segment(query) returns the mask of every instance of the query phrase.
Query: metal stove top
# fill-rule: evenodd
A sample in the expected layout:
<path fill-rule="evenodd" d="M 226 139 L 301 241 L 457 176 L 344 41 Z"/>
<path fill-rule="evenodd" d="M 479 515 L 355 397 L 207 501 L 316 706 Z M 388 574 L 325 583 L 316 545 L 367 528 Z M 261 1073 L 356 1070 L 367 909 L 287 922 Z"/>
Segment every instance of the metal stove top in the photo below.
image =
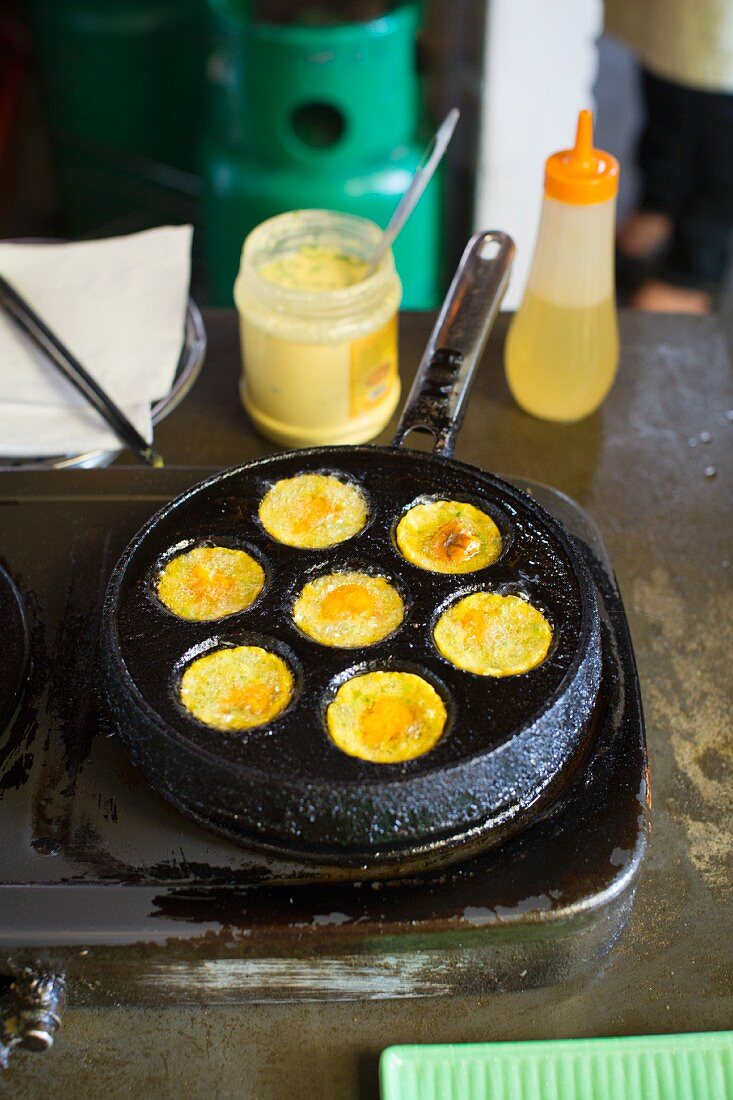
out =
<path fill-rule="evenodd" d="M 96 471 L 0 474 L 0 559 L 22 593 L 30 630 L 30 671 L 22 700 L 0 737 L 0 974 L 16 974 L 26 967 L 66 973 L 74 1003 L 159 1002 L 384 997 L 523 987 L 559 980 L 598 965 L 626 922 L 649 820 L 646 752 L 637 677 L 622 605 L 598 531 L 576 505 L 551 489 L 516 481 L 563 521 L 581 542 L 596 581 L 603 620 L 603 701 L 592 755 L 565 795 L 521 835 L 442 874 L 375 884 L 309 882 L 313 869 L 250 853 L 184 819 L 145 783 L 112 733 L 99 692 L 97 641 L 100 606 L 108 575 L 125 544 L 154 510 L 208 473 L 200 469 L 153 470 L 122 468 Z"/>

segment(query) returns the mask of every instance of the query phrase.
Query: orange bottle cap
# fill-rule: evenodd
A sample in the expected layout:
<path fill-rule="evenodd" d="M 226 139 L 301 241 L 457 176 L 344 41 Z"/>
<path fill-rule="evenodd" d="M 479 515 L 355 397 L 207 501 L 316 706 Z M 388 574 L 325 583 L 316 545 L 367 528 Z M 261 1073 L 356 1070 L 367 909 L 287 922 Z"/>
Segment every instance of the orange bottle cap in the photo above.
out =
<path fill-rule="evenodd" d="M 611 199 L 617 194 L 619 173 L 618 161 L 611 154 L 593 147 L 593 116 L 590 110 L 581 110 L 579 114 L 574 148 L 556 153 L 547 158 L 545 172 L 545 193 L 548 197 L 572 204 L 595 204 Z"/>

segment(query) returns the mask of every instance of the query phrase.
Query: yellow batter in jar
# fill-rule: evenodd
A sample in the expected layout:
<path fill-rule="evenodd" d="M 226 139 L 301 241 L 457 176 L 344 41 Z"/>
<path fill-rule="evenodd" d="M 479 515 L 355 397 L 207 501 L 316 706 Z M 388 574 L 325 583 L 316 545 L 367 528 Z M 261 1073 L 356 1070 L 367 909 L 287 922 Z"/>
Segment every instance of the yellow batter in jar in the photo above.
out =
<path fill-rule="evenodd" d="M 368 260 L 381 237 L 381 230 L 369 220 L 329 211 L 305 210 L 281 215 L 259 225 L 246 239 L 234 294 L 240 317 L 243 371 L 240 390 L 243 404 L 261 434 L 288 447 L 365 442 L 381 432 L 399 402 L 400 386 L 397 368 L 397 313 L 402 293 L 391 252 L 368 277 Z"/>
<path fill-rule="evenodd" d="M 358 256 L 338 249 L 312 245 L 304 245 L 296 251 L 265 264 L 259 270 L 259 274 L 265 279 L 282 287 L 314 292 L 338 290 L 354 285 L 363 279 L 368 268 L 367 263 Z"/>

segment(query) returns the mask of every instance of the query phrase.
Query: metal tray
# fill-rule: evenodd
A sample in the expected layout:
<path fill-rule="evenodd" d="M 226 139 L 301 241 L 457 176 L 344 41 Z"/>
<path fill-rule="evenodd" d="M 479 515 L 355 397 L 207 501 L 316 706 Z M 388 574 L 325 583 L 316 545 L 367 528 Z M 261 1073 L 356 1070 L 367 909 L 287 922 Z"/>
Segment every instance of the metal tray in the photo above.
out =
<path fill-rule="evenodd" d="M 423 996 L 548 984 L 597 967 L 627 919 L 646 839 L 648 804 L 645 743 L 638 684 L 623 607 L 598 533 L 581 509 L 555 491 L 522 482 L 576 536 L 596 583 L 602 618 L 606 718 L 585 765 L 563 797 L 527 829 L 495 849 L 439 874 L 371 885 L 313 882 L 314 869 L 251 853 L 194 825 L 149 787 L 114 736 L 98 695 L 97 632 L 104 589 L 114 561 L 137 529 L 165 502 L 203 478 L 206 471 L 116 468 L 110 470 L 3 474 L 0 478 L 0 538 L 5 564 L 23 592 L 31 630 L 31 673 L 20 708 L 0 738 L 0 973 L 16 973 L 24 966 L 66 973 L 73 1003 L 144 1003 Z"/>

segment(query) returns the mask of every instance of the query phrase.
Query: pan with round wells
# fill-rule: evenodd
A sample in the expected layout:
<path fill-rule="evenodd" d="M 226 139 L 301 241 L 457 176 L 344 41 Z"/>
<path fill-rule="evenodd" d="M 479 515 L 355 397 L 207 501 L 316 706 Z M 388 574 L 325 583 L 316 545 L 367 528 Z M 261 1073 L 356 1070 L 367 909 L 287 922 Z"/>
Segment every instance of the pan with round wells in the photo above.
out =
<path fill-rule="evenodd" d="M 506 234 L 486 231 L 470 241 L 438 318 L 391 447 L 336 447 L 287 452 L 218 473 L 163 507 L 132 540 L 112 574 L 103 610 L 102 645 L 106 690 L 119 734 L 148 781 L 182 812 L 242 845 L 322 867 L 325 874 L 366 878 L 424 870 L 464 858 L 523 828 L 562 792 L 589 749 L 600 682 L 600 624 L 593 582 L 573 538 L 528 495 L 484 471 L 450 458 L 471 382 L 505 289 L 514 246 Z M 433 436 L 434 453 L 417 452 L 403 445 L 413 431 Z"/>

